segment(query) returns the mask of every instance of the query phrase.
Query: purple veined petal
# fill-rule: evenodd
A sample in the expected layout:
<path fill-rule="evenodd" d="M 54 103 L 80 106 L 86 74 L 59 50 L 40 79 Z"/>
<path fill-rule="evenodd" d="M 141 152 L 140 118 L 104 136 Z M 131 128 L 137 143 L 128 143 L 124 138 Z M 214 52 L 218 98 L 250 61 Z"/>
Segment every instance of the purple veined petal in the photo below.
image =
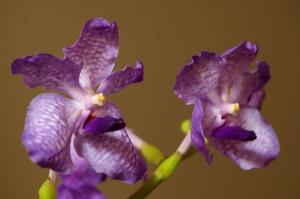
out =
<path fill-rule="evenodd" d="M 106 20 L 102 18 L 95 18 L 88 21 L 85 25 L 77 41 L 71 46 L 65 47 L 63 51 L 66 57 L 70 58 L 74 62 L 78 64 L 83 64 L 84 66 L 81 77 L 80 82 L 83 87 L 93 87 L 100 82 L 106 77 L 110 74 L 113 69 L 118 52 L 118 30 L 117 26 L 115 22 L 110 23 Z"/>
<path fill-rule="evenodd" d="M 113 179 L 123 180 L 128 183 L 134 183 L 140 179 L 143 175 L 147 168 L 144 162 L 140 156 L 135 150 L 124 128 L 123 130 L 116 131 L 103 134 L 94 134 L 82 136 L 77 136 L 74 141 L 74 145 L 78 155 L 85 159 L 94 170 L 99 173 L 103 173 L 109 177 Z"/>
<path fill-rule="evenodd" d="M 200 101 L 199 100 L 196 104 L 192 113 L 192 117 L 191 124 L 192 125 L 191 132 L 191 139 L 193 143 L 201 154 L 204 156 L 208 164 L 211 164 L 213 160 L 213 159 L 212 155 L 208 149 L 205 143 L 204 136 L 202 128 L 202 122 L 203 116 L 202 105 Z"/>
<path fill-rule="evenodd" d="M 257 55 L 258 49 L 257 45 L 252 43 L 248 41 L 243 41 L 245 42 L 242 42 L 236 46 L 225 51 L 221 56 L 228 62 L 234 62 L 232 63 L 236 66 L 234 67 L 245 67 L 247 68 L 249 63 L 253 61 Z"/>
<path fill-rule="evenodd" d="M 119 71 L 117 71 L 113 73 L 104 80 L 100 85 L 97 92 L 100 93 L 100 92 L 104 94 L 104 95 L 108 95 L 112 93 L 117 92 L 122 89 L 126 87 L 130 84 L 141 82 L 143 79 L 144 70 L 143 66 L 141 62 L 136 62 L 136 64 L 135 68 L 128 66 Z"/>
<path fill-rule="evenodd" d="M 82 163 L 79 165 L 77 164 L 74 170 L 68 174 L 62 174 L 61 177 L 63 184 L 73 189 L 77 189 L 85 185 L 91 185 L 95 186 L 99 183 L 105 180 L 105 175 L 100 173 L 96 173 L 85 161 L 83 165 Z"/>
<path fill-rule="evenodd" d="M 249 72 L 244 73 L 242 77 L 242 82 L 237 86 L 240 88 L 235 87 L 236 91 L 238 94 L 236 101 L 242 104 L 247 104 L 248 101 L 252 94 L 260 90 L 261 90 L 271 77 L 270 76 L 269 65 L 265 62 L 261 61 L 257 61 L 254 70 Z"/>
<path fill-rule="evenodd" d="M 262 88 L 261 90 L 254 92 L 251 96 L 248 102 L 248 106 L 256 108 L 260 110 L 262 106 L 263 101 L 265 97 L 265 92 Z"/>
<path fill-rule="evenodd" d="M 75 189 L 79 188 L 85 185 L 90 185 L 95 186 L 99 183 L 104 181 L 106 177 L 104 174 L 100 173 L 96 173 L 91 167 L 86 160 L 79 156 L 76 151 L 74 145 L 75 134 L 73 134 L 71 138 L 70 149 L 71 158 L 73 163 L 73 168 L 70 172 L 66 173 L 60 173 L 60 176 L 63 184 L 70 188 Z"/>
<path fill-rule="evenodd" d="M 181 99 L 185 101 L 188 104 L 192 104 L 196 102 L 198 98 L 206 99 L 208 93 L 216 88 L 218 84 L 220 73 L 222 69 L 224 63 L 220 57 L 213 53 L 207 52 L 201 52 L 200 56 L 193 56 L 192 62 L 184 66 L 177 76 L 175 85 L 173 89 L 174 93 Z"/>
<path fill-rule="evenodd" d="M 225 125 L 212 132 L 212 136 L 221 139 L 237 140 L 242 141 L 252 141 L 256 139 L 256 135 L 255 135 L 254 131 L 249 131 L 236 126 Z"/>
<path fill-rule="evenodd" d="M 242 169 L 247 170 L 255 168 L 260 168 L 266 166 L 278 156 L 280 149 L 279 141 L 271 125 L 263 120 L 258 110 L 253 108 L 242 107 L 233 125 L 239 126 L 244 129 L 250 131 L 254 131 L 257 137 L 255 140 L 246 142 L 242 141 L 226 140 L 217 138 L 210 140 L 217 149 L 221 151 L 230 158 L 238 164 Z"/>
<path fill-rule="evenodd" d="M 248 41 L 244 41 L 238 45 L 230 49 L 229 49 L 222 54 L 221 57 L 225 60 L 226 64 L 222 69 L 219 86 L 219 92 L 222 93 L 226 92 L 227 93 L 229 88 L 231 87 L 233 83 L 238 81 L 241 74 L 242 73 L 248 70 L 248 67 L 250 63 L 254 60 L 257 54 L 258 50 L 258 49 L 257 45 L 252 43 Z"/>
<path fill-rule="evenodd" d="M 101 192 L 94 186 L 90 185 L 84 185 L 76 189 L 74 189 L 65 185 L 66 184 L 60 184 L 57 189 L 57 198 L 60 199 L 105 199 L 105 198 Z"/>
<path fill-rule="evenodd" d="M 31 102 L 29 106 L 26 118 L 25 128 L 22 137 L 23 143 L 29 154 L 31 160 L 41 166 L 53 169 L 59 171 L 68 171 L 72 166 L 72 162 L 70 156 L 70 145 L 69 145 L 71 136 L 76 124 L 80 117 L 80 110 L 76 107 L 75 102 L 57 94 L 51 93 L 45 93 L 34 98 Z"/>
<path fill-rule="evenodd" d="M 12 64 L 11 69 L 13 74 L 19 74 L 23 75 L 25 84 L 31 88 L 38 86 L 43 86 L 48 89 L 51 89 L 59 91 L 63 91 L 68 93 L 73 96 L 77 93 L 73 92 L 80 92 L 79 77 L 82 66 L 74 63 L 68 59 L 61 60 L 52 55 L 48 54 L 37 54 L 37 55 L 20 58 L 16 59 Z"/>

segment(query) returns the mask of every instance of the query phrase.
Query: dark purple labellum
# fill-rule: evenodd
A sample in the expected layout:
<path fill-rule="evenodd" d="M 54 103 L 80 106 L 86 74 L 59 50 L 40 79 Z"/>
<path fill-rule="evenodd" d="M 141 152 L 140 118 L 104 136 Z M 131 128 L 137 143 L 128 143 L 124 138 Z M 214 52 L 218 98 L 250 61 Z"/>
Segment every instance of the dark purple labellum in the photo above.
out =
<path fill-rule="evenodd" d="M 245 141 L 252 141 L 256 139 L 257 137 L 254 131 L 249 131 L 239 127 L 235 126 L 224 125 L 213 132 L 212 135 L 213 136 L 217 138 L 223 139 L 227 139 Z"/>
<path fill-rule="evenodd" d="M 118 130 L 123 129 L 126 125 L 123 119 L 121 118 L 115 118 L 107 116 L 103 117 L 96 117 L 92 119 L 85 124 L 83 128 L 84 129 L 86 133 L 102 133 L 114 131 Z"/>

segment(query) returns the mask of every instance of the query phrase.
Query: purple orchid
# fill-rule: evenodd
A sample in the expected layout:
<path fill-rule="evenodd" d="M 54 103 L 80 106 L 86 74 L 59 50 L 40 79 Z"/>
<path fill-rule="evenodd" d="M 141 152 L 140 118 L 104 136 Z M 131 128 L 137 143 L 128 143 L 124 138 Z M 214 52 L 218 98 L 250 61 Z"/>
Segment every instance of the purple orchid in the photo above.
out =
<path fill-rule="evenodd" d="M 111 23 L 101 18 L 96 18 L 88 21 L 85 25 L 79 38 L 74 45 L 64 48 L 64 58 L 60 59 L 50 54 L 42 54 L 16 59 L 12 64 L 12 73 L 23 75 L 25 84 L 31 88 L 39 86 L 68 94 L 71 98 L 53 93 L 40 94 L 31 101 L 28 109 L 24 131 L 22 137 L 23 143 L 29 154 L 31 160 L 38 165 L 63 173 L 71 173 L 78 168 L 78 157 L 84 159 L 89 167 L 97 173 L 102 173 L 114 179 L 119 179 L 132 184 L 141 178 L 146 169 L 146 165 L 134 148 L 125 130 L 125 123 L 119 110 L 113 103 L 105 100 L 107 96 L 124 88 L 129 85 L 143 80 L 143 65 L 138 61 L 135 67 L 126 66 L 123 70 L 112 73 L 118 51 L 118 29 L 116 23 Z M 69 152 L 73 146 L 75 153 Z"/>
<path fill-rule="evenodd" d="M 262 118 L 259 111 L 264 95 L 263 87 L 270 78 L 269 67 L 267 63 L 263 61 L 256 61 L 254 69 L 250 70 L 249 65 L 255 58 L 257 54 L 257 45 L 247 42 L 243 42 L 237 46 L 226 51 L 220 56 L 210 52 L 201 52 L 201 54 L 192 58 L 192 62 L 184 66 L 178 75 L 174 90 L 175 94 L 187 104 L 194 104 L 194 109 L 192 115 L 191 139 L 196 148 L 203 154 L 209 164 L 212 162 L 212 155 L 209 151 L 206 145 L 209 143 L 237 163 L 241 168 L 245 170 L 267 166 L 270 162 L 276 158 L 280 150 L 278 139 L 271 125 Z"/>

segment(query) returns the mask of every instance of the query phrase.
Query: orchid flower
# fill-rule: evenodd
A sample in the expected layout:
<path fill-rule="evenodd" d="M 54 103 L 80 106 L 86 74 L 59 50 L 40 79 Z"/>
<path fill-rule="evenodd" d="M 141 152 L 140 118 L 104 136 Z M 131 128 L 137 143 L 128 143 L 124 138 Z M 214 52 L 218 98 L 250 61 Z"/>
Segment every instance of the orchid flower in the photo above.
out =
<path fill-rule="evenodd" d="M 194 105 L 191 122 L 191 141 L 204 156 L 209 164 L 212 162 L 212 155 L 207 146 L 211 145 L 234 161 L 238 165 L 245 170 L 267 166 L 270 162 L 276 158 L 280 150 L 278 139 L 271 125 L 263 119 L 259 111 L 264 95 L 263 87 L 270 78 L 269 65 L 263 61 L 256 61 L 253 70 L 248 67 L 254 60 L 258 51 L 257 45 L 246 41 L 226 51 L 221 55 L 209 52 L 201 52 L 200 55 L 193 56 L 191 63 L 185 65 L 178 75 L 174 89 L 175 94 L 187 104 Z"/>
<path fill-rule="evenodd" d="M 31 160 L 42 167 L 46 167 L 64 174 L 76 173 L 79 164 L 78 160 L 80 157 L 93 172 L 130 183 L 134 183 L 142 177 L 146 169 L 146 165 L 134 148 L 125 130 L 125 123 L 117 106 L 106 100 L 107 96 L 120 90 L 129 85 L 143 80 L 143 65 L 137 61 L 135 67 L 126 66 L 122 71 L 112 72 L 118 52 L 118 29 L 115 22 L 111 23 L 101 18 L 95 18 L 88 21 L 85 25 L 78 40 L 73 45 L 63 48 L 64 58 L 60 59 L 52 55 L 44 53 L 17 59 L 12 63 L 12 73 L 23 75 L 25 84 L 31 88 L 41 86 L 59 92 L 65 93 L 68 97 L 55 93 L 48 93 L 40 94 L 31 101 L 28 110 L 22 140 Z"/>

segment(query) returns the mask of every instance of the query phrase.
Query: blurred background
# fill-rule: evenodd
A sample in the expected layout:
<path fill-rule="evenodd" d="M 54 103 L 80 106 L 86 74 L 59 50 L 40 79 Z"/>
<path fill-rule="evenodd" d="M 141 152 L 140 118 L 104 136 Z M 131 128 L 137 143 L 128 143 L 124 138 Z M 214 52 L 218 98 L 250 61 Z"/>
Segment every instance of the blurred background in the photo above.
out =
<path fill-rule="evenodd" d="M 42 52 L 47 52 L 62 57 L 62 47 L 73 43 L 78 36 L 83 24 L 92 17 L 101 16 L 118 22 L 120 37 L 120 52 L 115 69 L 120 69 L 126 64 L 134 64 L 136 60 L 141 60 L 145 66 L 145 78 L 144 83 L 132 86 L 112 96 L 112 100 L 122 109 L 128 125 L 134 128 L 138 134 L 151 143 L 158 146 L 167 154 L 175 149 L 183 137 L 179 129 L 180 122 L 191 115 L 191 107 L 187 107 L 173 94 L 172 89 L 176 75 L 180 69 L 193 55 L 206 50 L 220 53 L 244 40 L 258 43 L 260 50 L 258 59 L 268 61 L 271 66 L 272 79 L 266 87 L 267 95 L 262 112 L 264 116 L 273 126 L 278 134 L 281 145 L 281 155 L 268 168 L 245 172 L 238 168 L 233 162 L 215 151 L 215 160 L 212 166 L 208 167 L 200 156 L 196 155 L 184 162 L 170 179 L 158 187 L 148 198 L 153 199 L 178 198 L 239 199 L 259 199 L 300 198 L 300 160 L 299 145 L 300 138 L 299 105 L 300 67 L 299 63 L 300 29 L 300 0 L 254 0 L 250 1 L 216 0 L 187 0 L 183 1 L 173 0 L 132 1 L 72 0 L 48 0 L 0 0 L 0 51 L 1 129 L 0 150 L 1 154 L 0 185 L 1 198 L 18 199 L 16 198 L 30 199 L 37 198 L 38 188 L 47 175 L 48 171 L 40 168 L 30 162 L 20 139 L 28 104 L 33 97 L 45 91 L 41 88 L 29 90 L 24 85 L 20 76 L 11 76 L 10 65 L 15 58 Z M 109 181 L 99 187 L 109 199 L 127 198 L 140 184 L 136 186 L 124 184 L 118 181 Z"/>

